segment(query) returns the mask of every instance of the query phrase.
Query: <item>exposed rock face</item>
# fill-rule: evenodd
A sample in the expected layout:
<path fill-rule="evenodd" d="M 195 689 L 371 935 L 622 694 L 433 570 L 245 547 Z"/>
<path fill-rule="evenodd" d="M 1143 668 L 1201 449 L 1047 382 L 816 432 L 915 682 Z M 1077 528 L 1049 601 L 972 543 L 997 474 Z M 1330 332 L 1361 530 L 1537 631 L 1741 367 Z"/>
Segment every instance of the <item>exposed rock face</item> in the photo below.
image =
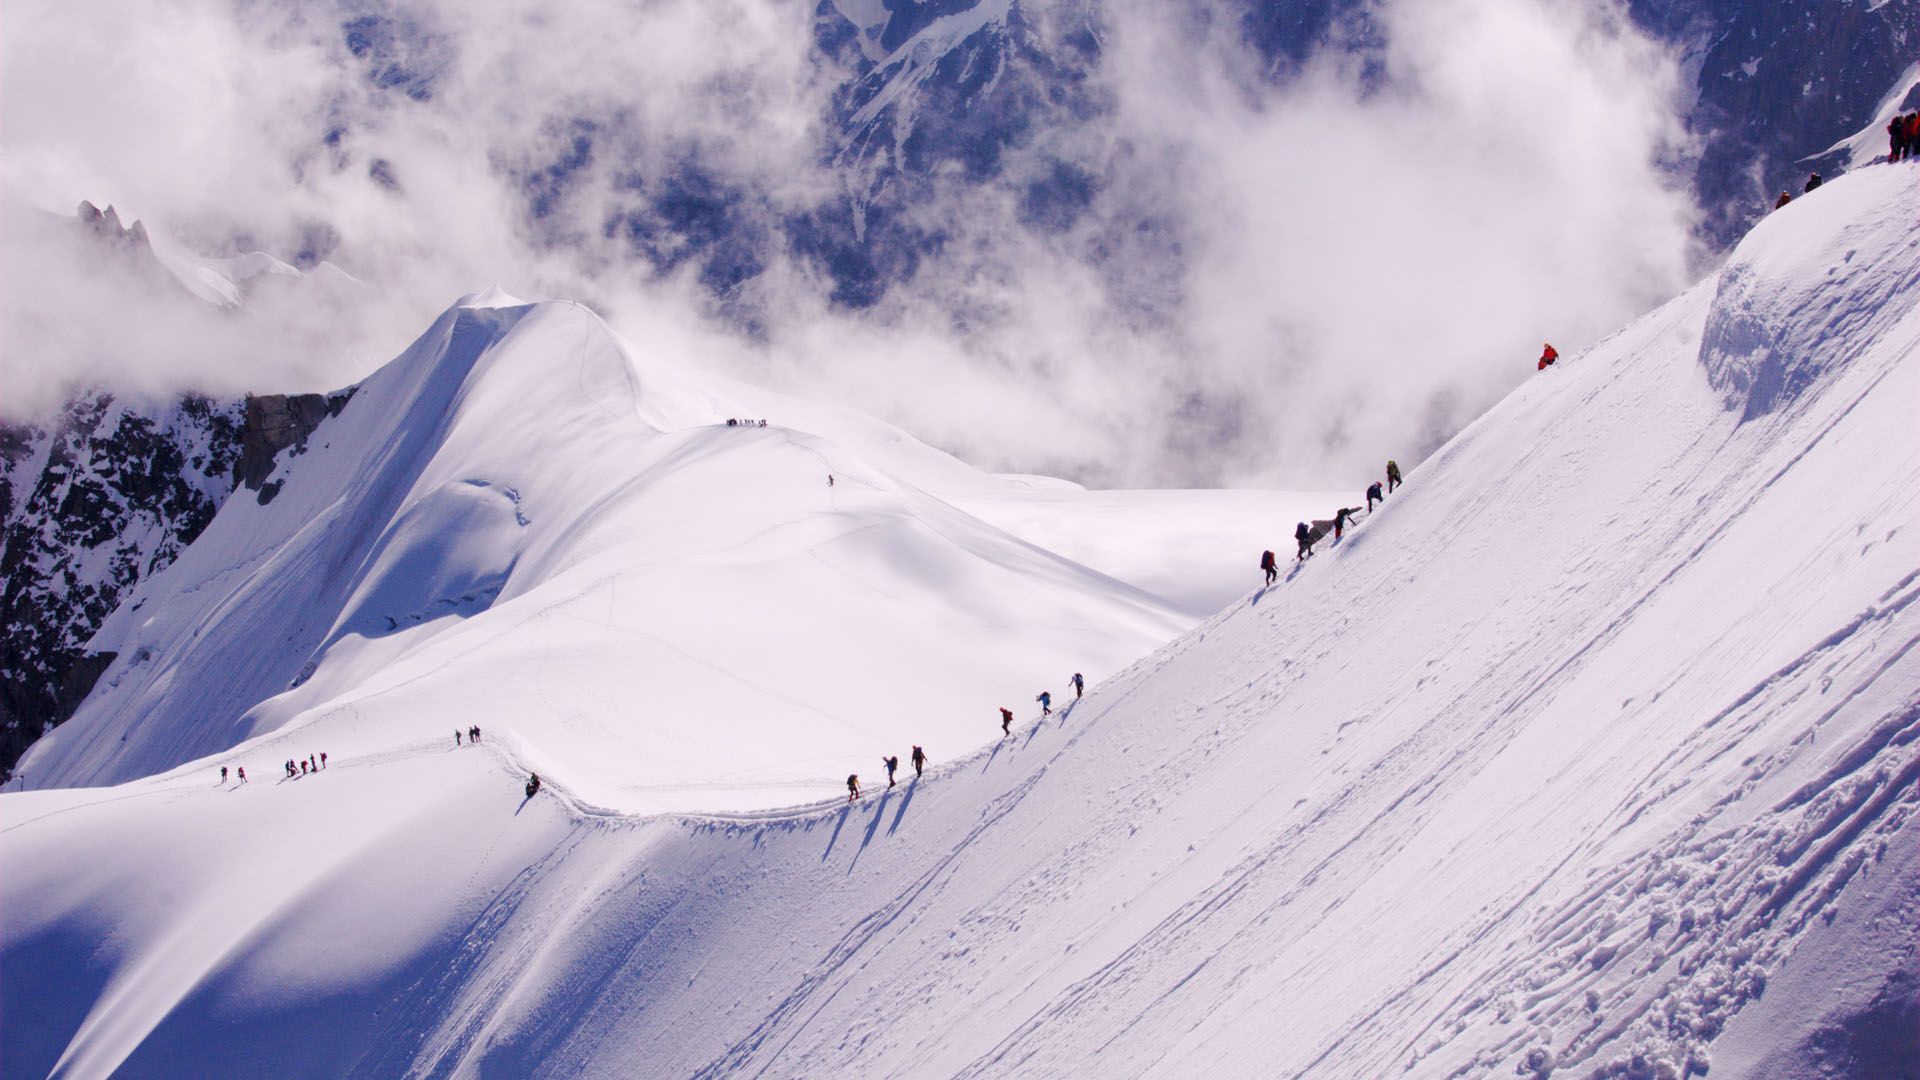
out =
<path fill-rule="evenodd" d="M 101 622 L 141 580 L 163 569 L 205 529 L 229 493 L 243 483 L 265 502 L 279 486 L 269 482 L 279 451 L 301 444 L 324 419 L 342 409 L 351 393 L 265 396 L 225 402 L 190 394 L 167 406 L 148 407 L 117 400 L 107 392 L 77 396 L 48 426 L 0 425 L 0 673 L 0 778 L 4 778 L 34 738 L 73 714 L 113 656 L 88 653 L 86 645 Z"/>
<path fill-rule="evenodd" d="M 330 396 L 316 394 L 248 396 L 245 401 L 245 422 L 241 439 L 241 451 L 236 466 L 235 481 L 249 490 L 261 492 L 260 501 L 266 504 L 272 497 L 264 488 L 275 466 L 276 456 L 283 449 L 304 444 L 306 439 L 324 419 L 339 412 L 351 396 L 351 390 Z"/>
<path fill-rule="evenodd" d="M 130 248 L 150 250 L 150 241 L 144 224 L 137 220 L 130 226 L 123 227 L 117 212 L 111 205 L 103 212 L 88 201 L 81 201 L 76 215 L 79 222 L 97 236 L 109 242 L 124 244 Z"/>

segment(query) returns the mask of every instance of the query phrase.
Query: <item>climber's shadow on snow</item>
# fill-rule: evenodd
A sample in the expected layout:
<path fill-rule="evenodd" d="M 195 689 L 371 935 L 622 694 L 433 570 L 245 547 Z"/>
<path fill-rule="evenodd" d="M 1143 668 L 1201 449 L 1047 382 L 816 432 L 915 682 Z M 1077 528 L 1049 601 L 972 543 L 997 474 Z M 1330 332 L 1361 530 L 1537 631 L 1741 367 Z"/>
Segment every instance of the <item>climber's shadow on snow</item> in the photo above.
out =
<path fill-rule="evenodd" d="M 1004 736 L 995 741 L 989 754 L 983 763 L 982 770 L 983 774 L 991 768 L 1001 751 L 1005 748 L 1007 741 Z"/>
<path fill-rule="evenodd" d="M 834 828 L 827 845 L 821 857 L 821 861 L 825 862 L 830 855 L 834 847 L 848 817 L 852 811 L 852 805 L 848 804 L 842 808 L 835 818 Z"/>
<path fill-rule="evenodd" d="M 851 874 L 859 859 L 877 834 L 888 805 L 894 794 L 892 790 L 885 790 L 881 794 L 877 802 L 873 805 L 869 823 L 861 840 L 860 845 L 848 867 L 848 874 Z"/>
<path fill-rule="evenodd" d="M 901 802 L 888 828 L 888 832 L 890 836 L 896 832 L 912 801 L 919 785 L 919 778 L 916 778 L 908 782 L 902 795 Z"/>

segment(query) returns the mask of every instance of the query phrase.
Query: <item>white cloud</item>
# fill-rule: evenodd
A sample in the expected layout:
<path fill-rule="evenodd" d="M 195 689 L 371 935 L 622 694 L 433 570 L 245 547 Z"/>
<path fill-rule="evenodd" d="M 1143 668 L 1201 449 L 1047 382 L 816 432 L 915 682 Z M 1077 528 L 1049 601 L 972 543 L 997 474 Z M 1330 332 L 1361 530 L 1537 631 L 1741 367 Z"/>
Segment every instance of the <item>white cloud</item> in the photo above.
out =
<path fill-rule="evenodd" d="M 1678 288 L 1687 271 L 1689 203 L 1657 166 L 1676 141 L 1676 65 L 1595 0 L 1393 0 L 1380 8 L 1388 82 L 1373 86 L 1348 59 L 1330 57 L 1281 90 L 1268 86 L 1224 19 L 1201 20 L 1143 0 L 1108 5 L 1095 91 L 1111 108 L 1073 123 L 1041 123 L 1006 156 L 1007 182 L 981 187 L 944 173 L 925 180 L 941 197 L 909 213 L 945 241 L 912 281 L 863 313 L 833 308 L 819 273 L 777 241 L 780 218 L 821 204 L 841 188 L 823 118 L 845 73 L 823 68 L 811 45 L 812 6 L 787 0 L 597 0 L 556 9 L 445 0 L 404 5 L 403 67 L 431 76 L 424 101 L 377 85 L 343 39 L 339 23 L 364 8 L 315 3 L 278 9 L 208 0 L 68 6 L 24 0 L 11 5 L 0 73 L 0 171 L 11 200 L 65 213 L 81 198 L 114 203 L 190 247 L 258 246 L 287 258 L 314 244 L 372 286 L 365 296 L 277 306 L 248 318 L 191 312 L 33 242 L 40 231 L 10 226 L 0 359 L 11 411 L 74 376 L 263 390 L 333 385 L 362 375 L 457 295 L 496 282 L 521 295 L 576 296 L 606 310 L 630 338 L 741 373 L 871 409 L 990 468 L 1063 471 L 1100 482 L 1341 483 L 1389 454 L 1409 462 L 1525 373 L 1543 337 L 1570 351 Z M 730 213 L 774 239 L 758 246 L 763 271 L 736 301 L 757 321 L 751 337 L 722 322 L 688 268 L 659 279 L 606 227 L 649 185 L 691 162 L 738 200 Z M 1023 185 L 1066 161 L 1093 178 L 1101 191 L 1088 212 L 1056 232 L 1023 223 Z M 547 182 L 547 216 L 530 223 L 523 184 Z M 585 134 L 591 145 L 560 178 L 543 173 Z M 1039 23 L 1072 22 L 1073 5 L 1033 4 Z"/>

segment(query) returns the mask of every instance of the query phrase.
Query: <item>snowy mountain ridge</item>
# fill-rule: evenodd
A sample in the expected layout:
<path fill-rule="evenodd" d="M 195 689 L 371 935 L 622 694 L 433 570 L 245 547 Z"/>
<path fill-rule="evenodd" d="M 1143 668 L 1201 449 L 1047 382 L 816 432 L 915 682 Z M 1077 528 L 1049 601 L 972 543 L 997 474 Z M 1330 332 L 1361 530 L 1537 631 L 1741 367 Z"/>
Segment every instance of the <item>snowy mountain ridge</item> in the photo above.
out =
<path fill-rule="evenodd" d="M 618 724 L 548 707 L 516 687 L 544 664 L 559 692 L 645 701 L 627 665 L 673 670 L 633 629 L 653 610 L 590 587 L 611 561 L 632 567 L 648 530 L 698 512 L 703 528 L 678 540 L 724 559 L 714 478 L 768 480 L 731 504 L 781 514 L 786 534 L 878 524 L 840 572 L 911 563 L 889 587 L 994 570 L 924 557 L 922 527 L 998 567 L 1027 550 L 918 498 L 862 452 L 840 506 L 794 457 L 832 446 L 774 429 L 636 433 L 625 461 L 656 490 L 600 522 L 566 513 L 565 483 L 515 456 L 485 457 L 495 408 L 552 409 L 572 377 L 614 381 L 577 402 L 629 401 L 589 317 L 563 305 L 450 311 L 417 348 L 541 374 L 441 388 L 458 400 L 412 478 L 386 517 L 329 500 L 366 447 L 343 459 L 339 434 L 409 400 L 368 383 L 269 507 L 234 499 L 182 559 L 141 588 L 168 610 L 116 616 L 115 635 L 175 644 L 57 733 L 45 766 L 71 778 L 157 772 L 111 788 L 6 793 L 0 842 L 0 1048 L 22 1072 L 55 1075 L 823 1075 L 861 1069 L 902 1075 L 1685 1076 L 1897 1076 L 1910 1065 L 1920 858 L 1920 457 L 1910 416 L 1920 385 L 1920 193 L 1905 166 L 1847 175 L 1761 222 L 1717 276 L 1524 386 L 1429 458 L 1357 531 L 1143 659 L 1096 675 L 1089 696 L 1044 716 L 1026 705 L 1013 733 L 968 756 L 932 749 L 935 769 L 889 790 L 873 782 L 861 801 L 758 816 L 592 812 L 604 792 L 644 810 Z M 309 681 L 252 718 L 253 739 L 194 761 L 185 685 L 263 653 L 271 613 L 236 582 L 319 590 L 296 548 L 278 576 L 220 562 L 246 535 L 365 552 L 305 633 L 332 646 Z M 509 566 L 486 610 L 374 635 L 328 635 L 403 608 L 389 569 L 437 533 L 437 583 Z M 883 689 L 871 736 L 903 751 L 960 689 Z M 1140 603 L 1083 571 L 1041 560 L 1083 611 Z M 750 644 L 723 653 L 731 677 L 792 680 L 778 651 Z M 273 763 L 310 747 L 334 750 L 320 775 L 269 782 Z M 479 750 L 428 740 L 456 717 L 483 717 Z M 596 447 L 640 421 L 570 412 Z M 363 550 L 328 515 L 383 523 Z M 944 640 L 973 653 L 1003 630 L 960 629 Z M 1044 681 L 1058 688 L 1064 665 L 1019 642 Z M 521 800 L 524 767 L 538 767 L 556 791 Z M 218 762 L 252 764 L 251 784 L 220 783 Z M 382 375 L 390 384 L 441 366 L 401 362 Z M 1804 972 L 1846 970 L 1846 984 L 1804 983 Z"/>
<path fill-rule="evenodd" d="M 464 299 L 275 471 L 258 499 L 231 500 L 181 560 L 140 584 L 95 636 L 91 649 L 119 657 L 75 718 L 41 740 L 21 766 L 32 787 L 132 780 L 270 733 L 328 740 L 335 753 L 373 754 L 466 724 L 447 715 L 519 715 L 514 736 L 541 772 L 603 761 L 597 782 L 573 781 L 602 805 L 678 810 L 788 801 L 832 783 L 839 762 L 879 727 L 890 702 L 932 693 L 928 738 L 953 746 L 992 712 L 986 699 L 1023 700 L 1008 674 L 1033 667 L 1108 671 L 1171 636 L 1188 620 L 1158 598 L 1015 539 L 921 488 L 976 495 L 1014 488 L 870 420 L 685 373 L 625 346 L 588 310 L 566 302 L 527 305 L 497 292 Z M 741 651 L 764 658 L 751 677 L 730 672 Z M 787 426 L 798 421 L 839 433 L 840 442 Z M 729 423 L 765 411 L 780 423 Z M 981 642 L 958 655 L 951 641 Z"/>

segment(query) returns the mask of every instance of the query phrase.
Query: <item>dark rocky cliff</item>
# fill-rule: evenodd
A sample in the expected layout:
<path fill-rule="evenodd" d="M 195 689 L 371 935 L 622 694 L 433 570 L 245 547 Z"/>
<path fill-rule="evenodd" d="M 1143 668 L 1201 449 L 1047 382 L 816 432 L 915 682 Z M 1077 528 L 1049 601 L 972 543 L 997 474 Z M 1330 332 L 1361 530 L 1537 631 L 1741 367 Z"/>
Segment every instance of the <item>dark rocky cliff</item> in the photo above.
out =
<path fill-rule="evenodd" d="M 73 398 L 59 416 L 43 425 L 0 425 L 0 656 L 0 777 L 7 776 L 33 739 L 73 714 L 112 657 L 88 653 L 87 640 L 136 584 L 163 569 L 204 530 L 229 494 L 243 486 L 266 503 L 279 489 L 271 479 L 279 452 L 301 444 L 321 422 L 344 407 L 350 394 L 268 395 L 224 402 L 191 393 L 164 407 L 141 406 L 100 391 Z"/>

